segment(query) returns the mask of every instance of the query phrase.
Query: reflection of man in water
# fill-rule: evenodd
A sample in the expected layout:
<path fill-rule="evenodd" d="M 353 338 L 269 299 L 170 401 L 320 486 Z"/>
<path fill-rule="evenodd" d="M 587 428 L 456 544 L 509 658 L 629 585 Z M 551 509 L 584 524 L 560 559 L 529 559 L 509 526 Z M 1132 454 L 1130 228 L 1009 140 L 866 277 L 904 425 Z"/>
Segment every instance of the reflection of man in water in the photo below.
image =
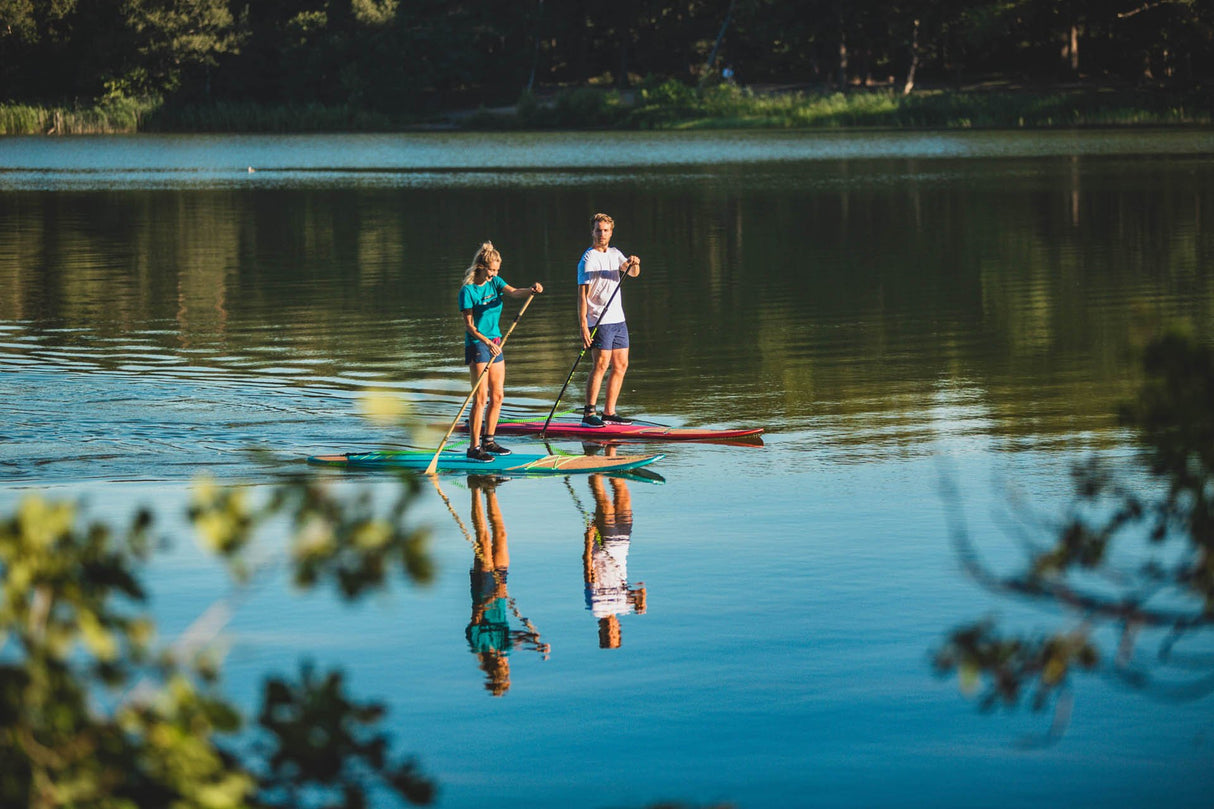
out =
<path fill-rule="evenodd" d="M 646 593 L 643 583 L 631 590 L 628 584 L 627 558 L 632 532 L 632 512 L 630 494 L 626 481 L 614 478 L 610 480 L 612 496 L 608 497 L 603 475 L 595 474 L 588 477 L 595 504 L 595 514 L 585 533 L 584 572 L 587 606 L 598 620 L 600 648 L 618 648 L 621 644 L 620 615 L 632 612 L 643 614 L 646 608 Z"/>

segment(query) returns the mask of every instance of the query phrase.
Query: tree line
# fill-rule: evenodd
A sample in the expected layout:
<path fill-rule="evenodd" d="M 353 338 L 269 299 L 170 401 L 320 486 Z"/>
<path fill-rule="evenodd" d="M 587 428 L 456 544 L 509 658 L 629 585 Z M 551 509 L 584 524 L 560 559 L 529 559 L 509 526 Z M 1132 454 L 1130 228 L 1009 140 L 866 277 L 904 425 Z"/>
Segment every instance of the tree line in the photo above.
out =
<path fill-rule="evenodd" d="M 623 88 L 638 82 L 676 80 L 691 84 L 720 78 L 725 67 L 742 83 L 789 84 L 840 91 L 859 86 L 888 86 L 903 92 L 929 84 L 950 86 L 985 81 L 1023 83 L 1094 82 L 1200 87 L 1214 78 L 1214 4 L 1200 0 L 697 0 L 623 0 L 607 5 L 580 0 L 37 0 L 0 0 L 0 102 L 56 104 L 153 97 L 186 104 L 237 102 L 271 105 L 340 104 L 392 114 L 410 114 L 447 105 L 515 102 L 525 91 L 592 84 Z"/>

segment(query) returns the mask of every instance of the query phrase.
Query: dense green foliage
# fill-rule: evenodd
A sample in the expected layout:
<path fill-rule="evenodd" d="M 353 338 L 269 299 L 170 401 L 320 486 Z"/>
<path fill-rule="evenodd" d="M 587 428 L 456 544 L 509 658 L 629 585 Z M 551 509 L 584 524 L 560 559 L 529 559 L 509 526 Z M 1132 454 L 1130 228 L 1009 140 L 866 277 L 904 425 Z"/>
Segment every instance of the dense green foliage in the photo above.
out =
<path fill-rule="evenodd" d="M 277 109 L 340 109 L 413 119 L 449 106 L 514 103 L 523 91 L 561 87 L 659 85 L 670 78 L 690 87 L 718 77 L 727 65 L 744 84 L 783 83 L 829 91 L 861 86 L 885 86 L 900 94 L 912 87 L 985 81 L 1122 83 L 1197 87 L 1214 77 L 1214 5 L 1196 0 L 1070 0 L 1064 3 L 1030 0 L 969 3 L 932 0 L 680 0 L 628 0 L 607 7 L 582 0 L 505 2 L 501 0 L 259 0 L 0 0 L 0 101 L 64 108 L 123 98 L 159 98 L 169 105 L 257 105 Z"/>
<path fill-rule="evenodd" d="M 435 125 L 487 130 L 600 129 L 829 129 L 867 127 L 890 129 L 949 128 L 1053 128 L 1060 127 L 1214 125 L 1214 104 L 1209 93 L 1201 90 L 1163 92 L 1130 88 L 1115 91 L 1077 88 L 1048 91 L 923 91 L 905 96 L 883 88 L 858 92 L 759 92 L 724 84 L 693 87 L 671 79 L 656 85 L 641 87 L 626 104 L 618 90 L 593 87 L 564 89 L 542 102 L 526 91 L 516 106 L 493 110 L 482 107 L 470 115 L 428 116 L 393 115 L 348 104 L 271 105 L 245 101 L 166 105 L 157 100 L 115 99 L 91 106 L 51 107 L 0 104 L 0 134 L 98 134 L 128 132 L 381 132 Z"/>
<path fill-rule="evenodd" d="M 1030 127 L 1207 124 L 1214 122 L 1214 106 L 1205 92 L 1072 89 L 1044 92 L 1024 91 L 924 91 L 905 96 L 893 90 L 877 89 L 860 92 L 791 92 L 763 93 L 725 83 L 694 88 L 672 79 L 638 88 L 633 105 L 622 104 L 618 92 L 586 88 L 563 92 L 550 105 L 531 104 L 526 95 L 518 110 L 496 115 L 484 111 L 465 123 L 470 126 L 548 128 L 611 127 L 632 129 L 759 128 L 824 129 L 863 127 L 898 128 L 1013 128 Z"/>
<path fill-rule="evenodd" d="M 30 495 L 0 523 L 0 803 L 7 807 L 281 807 L 354 807 L 383 804 L 387 792 L 413 803 L 431 803 L 436 788 L 410 761 L 392 761 L 388 736 L 377 729 L 383 707 L 349 699 L 340 671 L 318 676 L 306 662 L 298 679 L 267 678 L 257 720 L 248 722 L 219 689 L 219 664 L 204 630 L 231 606 L 219 601 L 174 645 L 159 648 L 141 577 L 142 566 L 158 546 L 153 512 L 141 510 L 124 529 L 99 521 L 83 523 L 79 504 Z M 416 492 L 416 482 L 405 483 L 398 501 L 384 515 L 365 498 L 349 500 L 304 477 L 282 485 L 258 503 L 246 489 L 198 485 L 189 515 L 199 538 L 227 560 L 237 581 L 247 584 L 257 568 L 247 554 L 269 520 L 287 518 L 295 528 L 289 557 L 297 584 L 331 584 L 347 599 L 383 586 L 396 567 L 413 581 L 425 581 L 430 573 L 425 532 L 406 526 L 403 518 Z"/>

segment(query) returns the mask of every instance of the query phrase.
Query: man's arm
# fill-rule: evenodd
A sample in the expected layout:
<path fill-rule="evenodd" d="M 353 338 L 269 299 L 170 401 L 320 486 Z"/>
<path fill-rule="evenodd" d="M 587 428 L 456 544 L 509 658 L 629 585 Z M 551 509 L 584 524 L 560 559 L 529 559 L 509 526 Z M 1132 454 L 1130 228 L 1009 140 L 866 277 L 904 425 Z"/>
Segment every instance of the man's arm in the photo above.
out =
<path fill-rule="evenodd" d="M 591 343 L 590 331 L 587 325 L 589 285 L 587 284 L 579 285 L 578 296 L 578 322 L 584 348 L 589 348 Z"/>

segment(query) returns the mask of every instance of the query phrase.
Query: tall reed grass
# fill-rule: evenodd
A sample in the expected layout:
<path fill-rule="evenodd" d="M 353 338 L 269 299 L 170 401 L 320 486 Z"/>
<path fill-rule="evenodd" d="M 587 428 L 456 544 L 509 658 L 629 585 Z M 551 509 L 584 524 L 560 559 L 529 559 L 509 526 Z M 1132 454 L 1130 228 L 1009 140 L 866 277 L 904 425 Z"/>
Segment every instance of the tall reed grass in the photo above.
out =
<path fill-rule="evenodd" d="M 108 134 L 127 133 L 139 131 L 145 118 L 159 106 L 159 101 L 153 100 L 116 99 L 103 101 L 95 105 L 83 106 L 54 106 L 50 107 L 13 104 L 0 105 L 0 134 L 9 135 L 50 134 L 70 135 L 75 134 Z"/>
<path fill-rule="evenodd" d="M 889 90 L 822 93 L 789 92 L 761 94 L 726 84 L 699 89 L 668 83 L 639 91 L 636 104 L 619 123 L 624 126 L 643 128 L 834 128 L 857 127 L 913 128 L 1000 128 L 1132 125 L 1209 125 L 1214 122 L 1214 105 L 1206 93 L 1172 94 L 1131 91 L 1063 91 L 1048 93 L 999 91 L 941 91 L 919 92 L 904 96 Z"/>
<path fill-rule="evenodd" d="M 124 99 L 83 107 L 42 107 L 16 104 L 0 105 L 0 135 L 54 134 L 58 135 L 131 133 L 142 132 L 263 132 L 384 131 L 405 128 L 418 119 L 402 119 L 351 106 L 295 105 L 265 105 L 235 102 L 203 105 L 168 105 L 156 100 L 135 101 Z"/>
<path fill-rule="evenodd" d="M 347 105 L 327 106 L 318 104 L 304 105 L 264 105 L 240 102 L 225 102 L 202 106 L 161 107 L 148 118 L 144 131 L 178 132 L 271 132 L 275 133 L 298 132 L 355 132 L 386 131 L 402 128 L 402 121 L 380 113 Z"/>

